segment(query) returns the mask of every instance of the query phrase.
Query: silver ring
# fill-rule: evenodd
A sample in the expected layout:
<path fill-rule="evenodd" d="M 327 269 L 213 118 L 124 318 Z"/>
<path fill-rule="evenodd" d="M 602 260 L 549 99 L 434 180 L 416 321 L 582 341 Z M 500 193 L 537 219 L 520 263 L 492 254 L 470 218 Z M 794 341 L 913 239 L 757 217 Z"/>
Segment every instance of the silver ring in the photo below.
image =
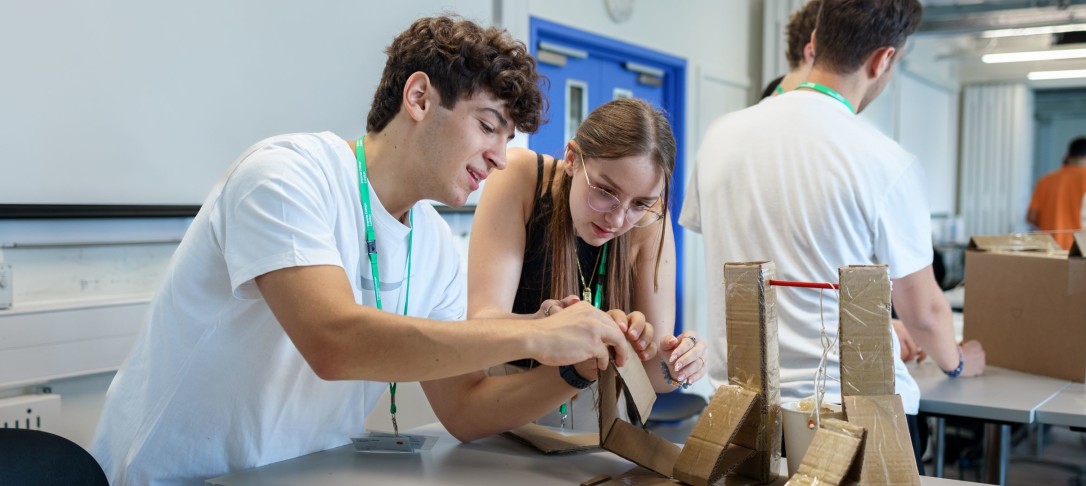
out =
<path fill-rule="evenodd" d="M 697 341 L 698 343 L 697 338 L 691 335 L 687 335 L 686 338 L 690 339 L 696 347 Z"/>
<path fill-rule="evenodd" d="M 550 311 L 555 305 L 556 304 L 552 303 L 546 308 L 545 307 L 544 313 L 545 317 L 549 317 L 550 313 Z"/>

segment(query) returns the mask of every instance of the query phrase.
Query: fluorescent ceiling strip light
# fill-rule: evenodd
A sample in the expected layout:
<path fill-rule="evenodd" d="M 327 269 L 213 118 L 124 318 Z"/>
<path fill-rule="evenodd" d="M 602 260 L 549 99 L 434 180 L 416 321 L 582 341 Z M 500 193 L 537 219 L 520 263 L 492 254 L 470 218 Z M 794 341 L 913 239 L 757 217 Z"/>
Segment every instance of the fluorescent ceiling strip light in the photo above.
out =
<path fill-rule="evenodd" d="M 1054 80 L 1063 79 L 1086 78 L 1086 69 L 1081 70 L 1046 71 L 1030 72 L 1027 77 L 1031 80 Z"/>
<path fill-rule="evenodd" d="M 994 38 L 1048 34 L 1081 31 L 1086 30 L 1086 24 L 1075 24 L 1048 26 L 1021 28 L 1014 28 L 990 30 L 981 32 L 981 37 L 988 38 Z"/>
<path fill-rule="evenodd" d="M 1086 57 L 1086 49 L 1062 49 L 1060 50 L 1038 51 L 1018 52 L 1010 53 L 988 54 L 982 56 L 983 63 L 1000 63 L 1055 60 L 1081 58 Z"/>

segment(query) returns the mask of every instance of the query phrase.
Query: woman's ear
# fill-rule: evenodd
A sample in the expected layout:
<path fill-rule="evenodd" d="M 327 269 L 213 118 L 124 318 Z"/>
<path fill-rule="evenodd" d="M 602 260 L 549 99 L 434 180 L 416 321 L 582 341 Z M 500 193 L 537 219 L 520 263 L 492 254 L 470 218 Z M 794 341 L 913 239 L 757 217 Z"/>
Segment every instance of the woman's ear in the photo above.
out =
<path fill-rule="evenodd" d="M 574 140 L 570 140 L 566 146 L 564 161 L 564 166 L 563 168 L 567 176 L 573 176 L 580 163 L 579 148 Z"/>

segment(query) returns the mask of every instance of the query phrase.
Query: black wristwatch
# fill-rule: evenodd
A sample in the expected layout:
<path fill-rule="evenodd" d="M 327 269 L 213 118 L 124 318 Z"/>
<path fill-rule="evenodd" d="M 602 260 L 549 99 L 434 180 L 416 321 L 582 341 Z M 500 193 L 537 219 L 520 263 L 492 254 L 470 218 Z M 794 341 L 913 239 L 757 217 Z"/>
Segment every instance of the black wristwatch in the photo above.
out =
<path fill-rule="evenodd" d="M 564 365 L 558 367 L 560 375 L 566 383 L 573 387 L 580 389 L 588 388 L 596 380 L 589 380 L 585 378 L 578 373 L 573 365 Z"/>

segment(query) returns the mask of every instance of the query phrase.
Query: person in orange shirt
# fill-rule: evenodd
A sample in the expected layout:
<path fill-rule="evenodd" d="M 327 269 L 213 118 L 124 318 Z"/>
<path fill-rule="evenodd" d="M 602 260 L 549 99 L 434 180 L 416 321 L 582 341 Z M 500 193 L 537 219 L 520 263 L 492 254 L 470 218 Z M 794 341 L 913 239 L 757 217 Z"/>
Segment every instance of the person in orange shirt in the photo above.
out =
<path fill-rule="evenodd" d="M 1054 232 L 1053 236 L 1064 249 L 1069 249 L 1073 240 L 1072 232 L 1083 229 L 1082 219 L 1084 200 L 1086 196 L 1086 136 L 1079 136 L 1070 143 L 1063 167 L 1046 175 L 1039 180 L 1034 190 L 1027 214 L 1027 221 L 1039 230 Z"/>

